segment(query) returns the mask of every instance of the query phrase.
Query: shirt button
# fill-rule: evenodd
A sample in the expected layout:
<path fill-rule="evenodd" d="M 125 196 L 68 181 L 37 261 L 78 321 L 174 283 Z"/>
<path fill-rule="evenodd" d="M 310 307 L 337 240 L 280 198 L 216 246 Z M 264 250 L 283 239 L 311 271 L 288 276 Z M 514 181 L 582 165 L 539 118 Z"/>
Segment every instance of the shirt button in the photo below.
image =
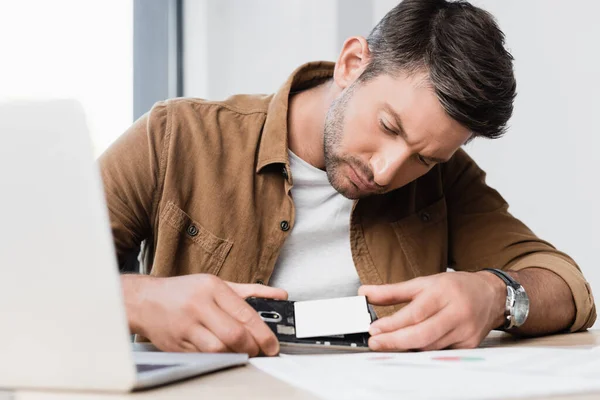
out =
<path fill-rule="evenodd" d="M 289 222 L 285 220 L 283 221 L 281 221 L 280 226 L 281 230 L 284 231 L 288 231 L 290 227 Z"/>
<path fill-rule="evenodd" d="M 288 173 L 286 167 L 283 167 L 282 172 L 282 176 L 285 177 L 283 178 L 287 180 L 288 178 Z"/>
<path fill-rule="evenodd" d="M 430 214 L 426 212 L 422 212 L 420 215 L 421 220 L 424 222 L 428 222 L 432 219 L 431 218 Z"/>
<path fill-rule="evenodd" d="M 264 285 L 264 281 L 259 279 L 260 280 L 256 280 L 256 284 L 263 285 Z"/>
<path fill-rule="evenodd" d="M 198 229 L 195 225 L 192 224 L 188 226 L 186 230 L 188 235 L 192 237 L 194 237 L 198 234 L 199 230 Z"/>

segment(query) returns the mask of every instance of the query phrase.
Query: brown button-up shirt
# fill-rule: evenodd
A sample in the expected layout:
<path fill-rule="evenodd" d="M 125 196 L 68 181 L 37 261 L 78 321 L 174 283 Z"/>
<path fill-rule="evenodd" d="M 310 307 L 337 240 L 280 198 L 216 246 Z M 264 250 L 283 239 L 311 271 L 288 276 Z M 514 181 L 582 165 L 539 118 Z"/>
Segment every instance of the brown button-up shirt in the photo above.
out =
<path fill-rule="evenodd" d="M 163 277 L 196 273 L 210 273 L 232 282 L 268 284 L 280 251 L 295 222 L 294 203 L 290 193 L 293 183 L 288 161 L 287 118 L 289 93 L 317 85 L 333 75 L 333 63 L 315 61 L 298 68 L 275 95 L 238 95 L 221 102 L 184 98 L 157 103 L 102 155 L 100 162 L 117 254 L 121 263 L 144 242 L 146 251 L 145 264 L 151 275 Z M 449 162 L 434 167 L 428 173 L 402 188 L 355 202 L 350 221 L 350 242 L 353 261 L 363 284 L 391 283 L 446 271 L 448 266 L 456 270 L 475 271 L 488 267 L 515 270 L 531 267 L 545 268 L 561 276 L 572 290 L 577 312 L 571 331 L 586 329 L 594 323 L 596 314 L 591 290 L 575 262 L 568 256 L 534 235 L 524 224 L 512 216 L 504 199 L 485 183 L 485 174 L 464 151 L 458 150 Z M 389 315 L 399 307 L 375 307 L 379 316 Z"/>

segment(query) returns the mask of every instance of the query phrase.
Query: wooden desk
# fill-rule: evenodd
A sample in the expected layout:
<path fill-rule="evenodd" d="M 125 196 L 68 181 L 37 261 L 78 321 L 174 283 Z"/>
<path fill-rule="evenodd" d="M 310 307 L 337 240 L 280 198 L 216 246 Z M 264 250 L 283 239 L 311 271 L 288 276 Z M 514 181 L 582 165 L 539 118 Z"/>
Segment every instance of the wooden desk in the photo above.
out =
<path fill-rule="evenodd" d="M 71 393 L 55 393 L 23 391 L 12 394 L 0 394 L 0 400 L 109 400 L 132 399 L 144 400 L 167 399 L 261 399 L 312 400 L 317 398 L 309 393 L 291 386 L 264 373 L 251 365 L 218 372 L 160 388 L 128 395 L 110 395 Z M 532 339 L 516 339 L 506 334 L 493 332 L 482 342 L 482 347 L 517 346 L 546 346 L 561 347 L 584 346 L 600 346 L 600 330 L 564 335 L 558 335 Z M 551 397 L 557 400 L 565 400 L 596 399 L 600 397 L 600 393 L 571 396 Z"/>

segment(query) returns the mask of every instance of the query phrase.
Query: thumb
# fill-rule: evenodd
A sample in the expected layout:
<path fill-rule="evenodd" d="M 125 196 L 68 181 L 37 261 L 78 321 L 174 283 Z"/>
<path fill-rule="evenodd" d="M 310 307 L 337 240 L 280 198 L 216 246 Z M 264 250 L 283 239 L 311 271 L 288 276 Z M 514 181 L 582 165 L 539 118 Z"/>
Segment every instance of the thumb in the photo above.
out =
<path fill-rule="evenodd" d="M 287 300 L 288 294 L 285 290 L 277 288 L 270 287 L 265 285 L 257 284 L 244 284 L 229 282 L 225 282 L 236 294 L 245 299 L 249 297 L 269 298 L 274 299 L 283 300 Z"/>

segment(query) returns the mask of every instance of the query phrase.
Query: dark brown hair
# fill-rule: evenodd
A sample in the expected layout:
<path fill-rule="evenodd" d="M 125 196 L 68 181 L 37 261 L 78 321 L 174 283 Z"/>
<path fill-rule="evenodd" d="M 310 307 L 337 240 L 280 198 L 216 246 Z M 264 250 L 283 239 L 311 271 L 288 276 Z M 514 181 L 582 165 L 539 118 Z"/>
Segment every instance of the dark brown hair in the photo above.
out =
<path fill-rule="evenodd" d="M 380 74 L 385 73 L 394 75 L 400 72 L 412 73 L 424 70 L 428 72 L 431 85 L 447 114 L 478 136 L 498 138 L 506 131 L 506 125 L 512 114 L 516 88 L 511 54 L 504 48 L 504 36 L 491 14 L 464 1 L 426 0 L 404 0 L 385 15 L 372 31 L 367 39 L 372 59 L 358 81 L 367 81 Z"/>

